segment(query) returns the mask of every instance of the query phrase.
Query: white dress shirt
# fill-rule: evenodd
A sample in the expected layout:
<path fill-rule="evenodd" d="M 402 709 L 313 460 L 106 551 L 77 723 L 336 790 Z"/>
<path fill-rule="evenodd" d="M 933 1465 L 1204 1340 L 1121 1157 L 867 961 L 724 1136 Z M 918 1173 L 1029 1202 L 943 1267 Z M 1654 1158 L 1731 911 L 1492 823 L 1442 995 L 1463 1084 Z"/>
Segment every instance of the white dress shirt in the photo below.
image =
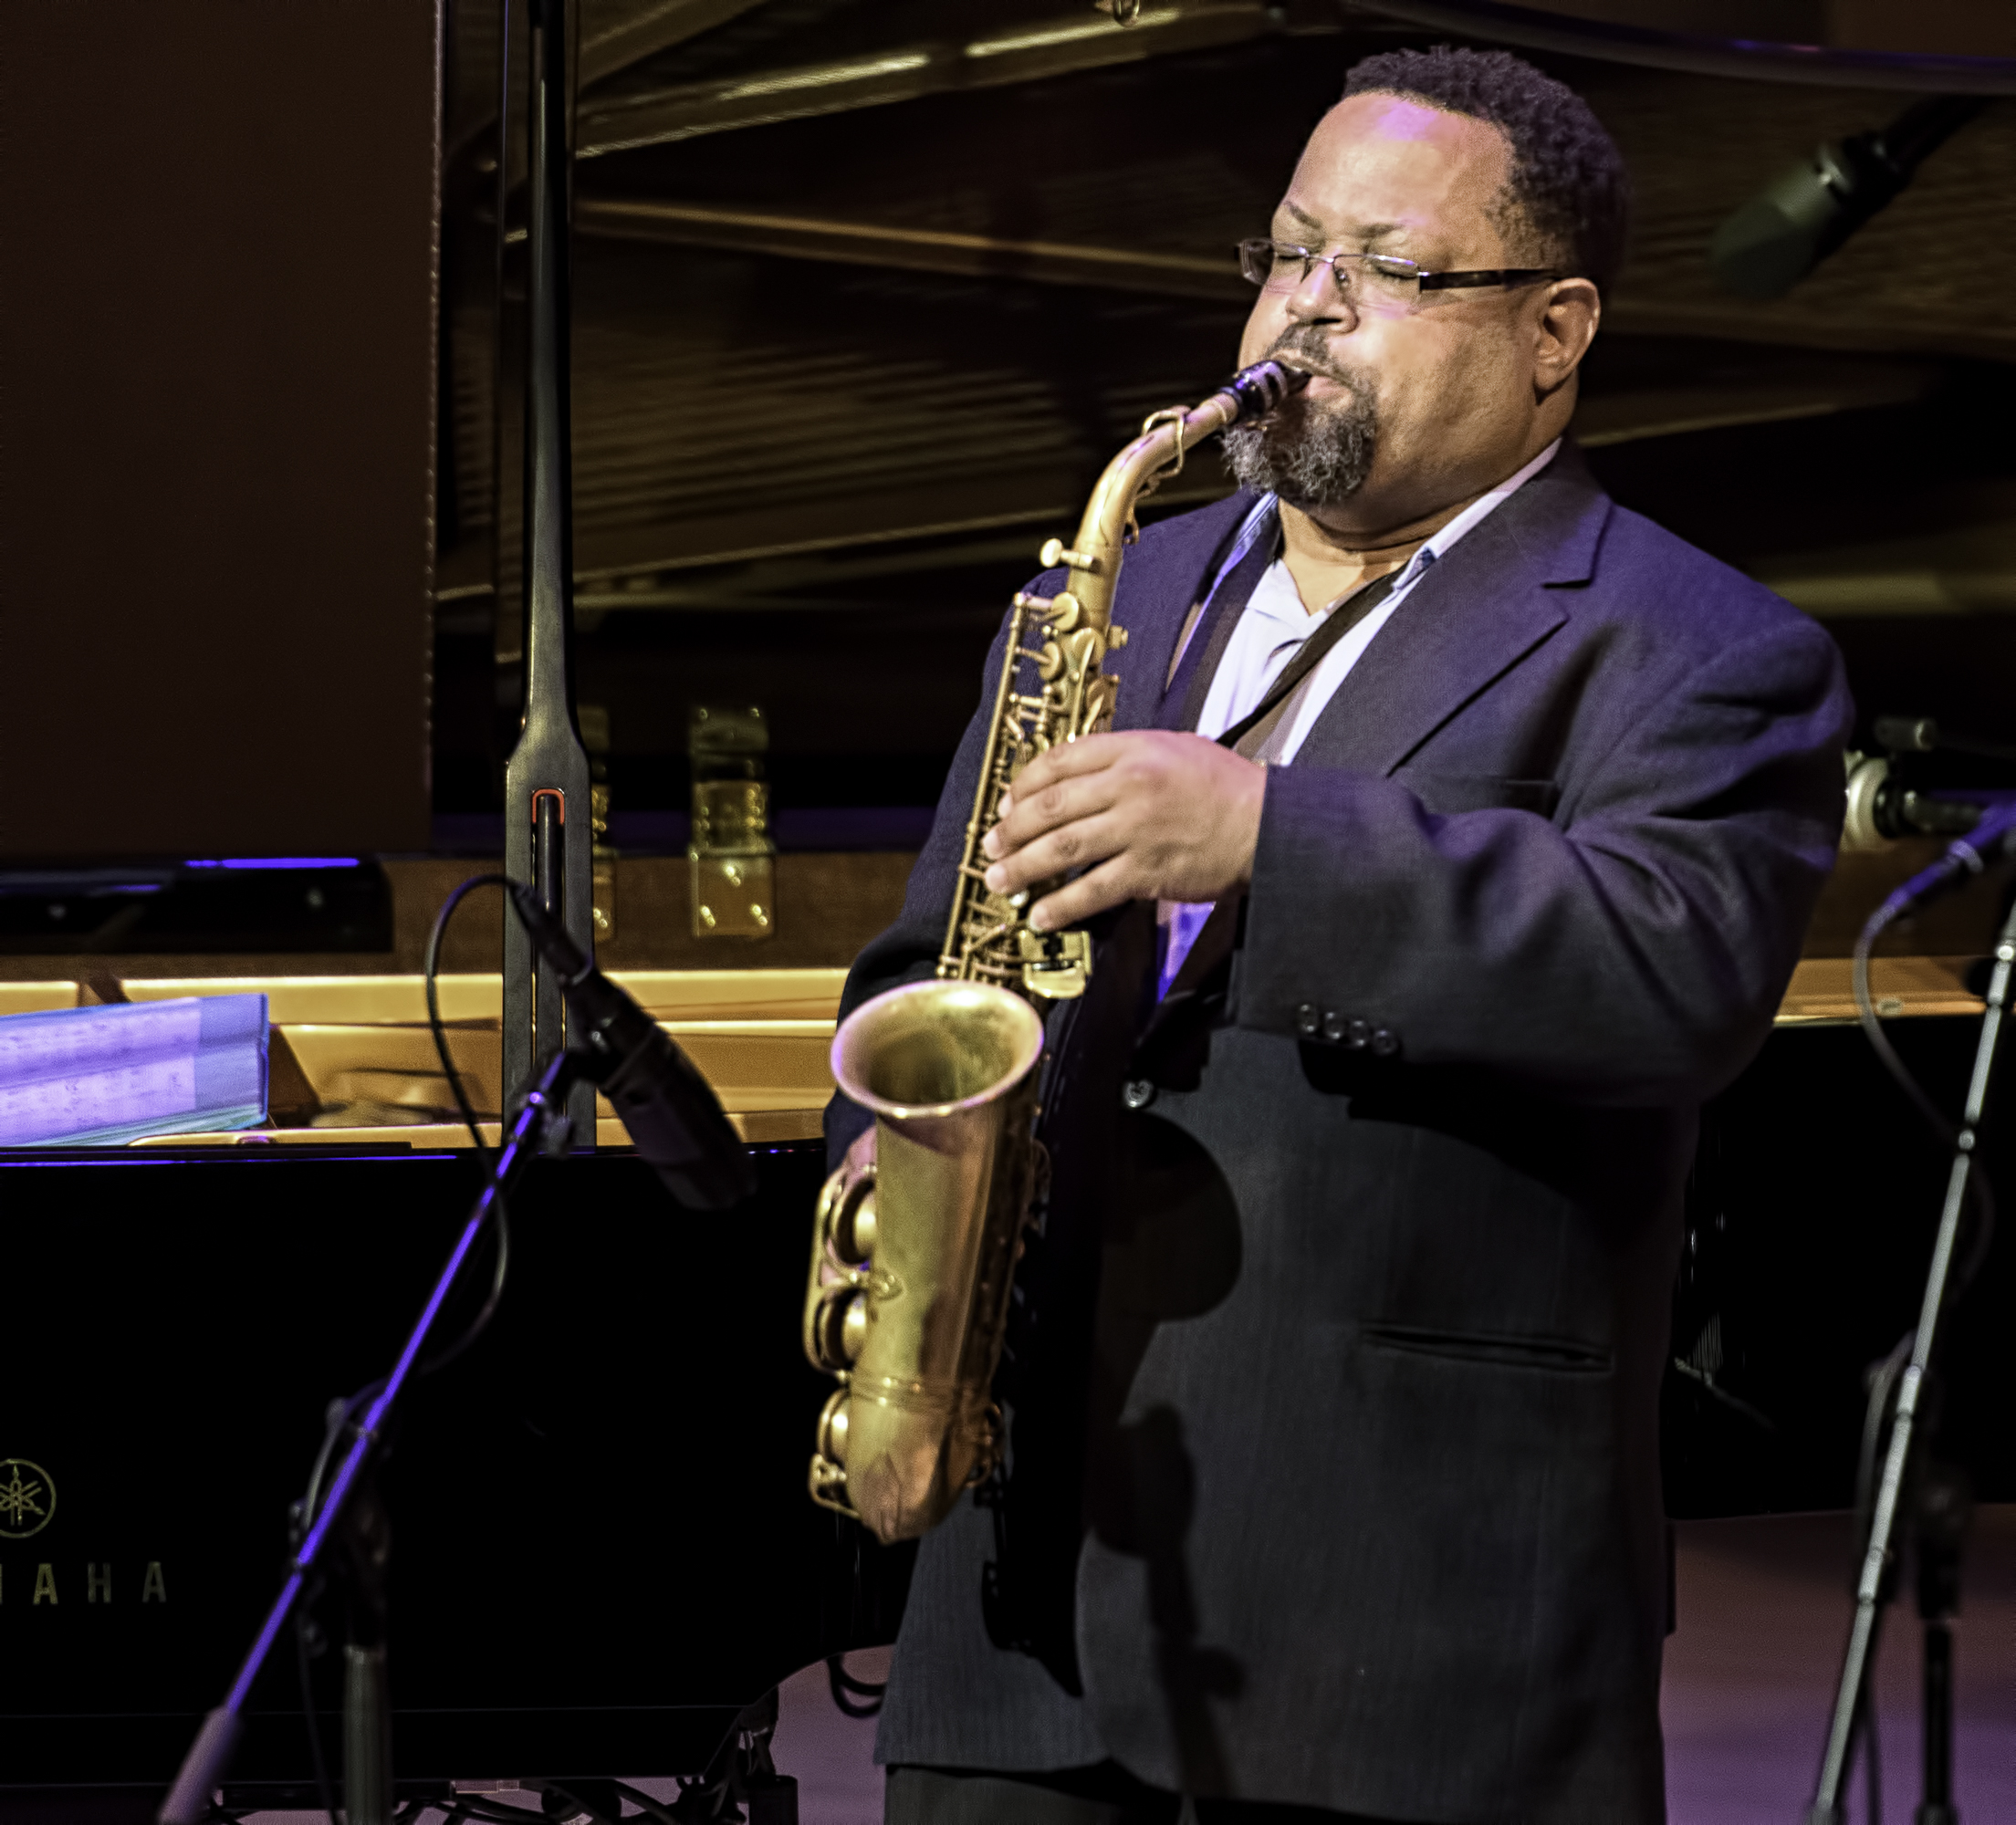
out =
<path fill-rule="evenodd" d="M 1196 734 L 1215 740 L 1250 713 L 1331 610 L 1309 612 L 1284 560 L 1278 558 L 1259 579 L 1226 646 L 1199 714 Z M 1562 446 L 1559 438 L 1513 474 L 1483 495 L 1419 546 L 1382 602 L 1339 639 L 1306 679 L 1268 745 L 1271 765 L 1290 762 L 1339 686 L 1424 575 L 1462 538 L 1550 463 Z M 1213 902 L 1160 902 L 1165 938 L 1159 991 L 1165 994 L 1211 911 Z M 1270 493 L 1258 503 L 1242 526 L 1231 555 L 1212 581 L 1213 592 L 1259 537 L 1278 537 L 1279 504 Z"/>

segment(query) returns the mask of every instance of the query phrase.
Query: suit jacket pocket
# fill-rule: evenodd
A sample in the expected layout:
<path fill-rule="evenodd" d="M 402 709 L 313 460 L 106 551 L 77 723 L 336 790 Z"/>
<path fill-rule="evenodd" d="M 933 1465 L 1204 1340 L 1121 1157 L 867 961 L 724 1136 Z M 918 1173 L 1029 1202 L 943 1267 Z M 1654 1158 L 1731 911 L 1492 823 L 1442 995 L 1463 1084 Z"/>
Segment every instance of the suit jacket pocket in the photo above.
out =
<path fill-rule="evenodd" d="M 1361 1325 L 1361 1335 L 1370 1346 L 1388 1350 L 1506 1367 L 1532 1369 L 1571 1374 L 1603 1374 L 1610 1371 L 1614 1362 L 1610 1350 L 1578 1340 L 1531 1335 L 1450 1331 L 1374 1320 Z"/>
<path fill-rule="evenodd" d="M 1556 781 L 1444 772 L 1424 767 L 1402 766 L 1392 777 L 1414 793 L 1431 812 L 1443 816 L 1492 808 L 1514 808 L 1550 818 L 1560 800 L 1561 789 Z"/>

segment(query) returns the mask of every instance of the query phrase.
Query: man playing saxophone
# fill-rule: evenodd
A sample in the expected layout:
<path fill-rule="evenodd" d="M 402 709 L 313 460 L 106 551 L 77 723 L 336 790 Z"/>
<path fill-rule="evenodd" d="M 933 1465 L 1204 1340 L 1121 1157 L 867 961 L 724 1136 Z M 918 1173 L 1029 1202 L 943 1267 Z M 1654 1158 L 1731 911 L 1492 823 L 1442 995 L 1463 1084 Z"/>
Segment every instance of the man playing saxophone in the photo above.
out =
<path fill-rule="evenodd" d="M 1581 364 L 1623 253 L 1627 186 L 1616 150 L 1580 99 L 1510 56 L 1442 49 L 1372 57 L 1314 130 L 1267 234 L 1240 248 L 1258 295 L 1239 355 L 1307 370 L 1308 387 L 1226 438 L 1237 494 L 1147 530 L 1119 576 L 1114 729 L 1039 753 L 1017 777 L 982 848 L 993 892 L 1033 895 L 1031 925 L 1092 934 L 1087 993 L 1050 1013 L 1040 1103 L 1050 1171 L 996 1387 L 1009 1424 L 1006 1468 L 923 1540 L 880 1732 L 895 1825 L 1104 1825 L 1273 1819 L 1647 1825 L 1665 1817 L 1657 1695 L 1667 1586 L 1656 1409 L 1696 1108 L 1747 1062 L 1767 1030 L 1837 840 L 1848 706 L 1838 658 L 1820 630 L 1767 591 L 1608 500 L 1567 440 Z M 975 719 L 896 923 L 856 964 L 846 1006 L 934 970 L 986 733 Z M 834 1161 L 873 1144 L 866 1112 L 840 1097 L 828 1116 Z"/>

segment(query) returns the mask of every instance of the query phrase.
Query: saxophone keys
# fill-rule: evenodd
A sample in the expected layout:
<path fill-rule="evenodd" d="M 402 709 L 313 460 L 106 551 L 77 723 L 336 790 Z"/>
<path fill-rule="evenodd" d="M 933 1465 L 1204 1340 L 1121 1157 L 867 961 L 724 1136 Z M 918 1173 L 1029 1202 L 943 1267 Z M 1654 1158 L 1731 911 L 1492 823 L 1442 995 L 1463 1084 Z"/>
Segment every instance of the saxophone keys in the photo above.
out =
<path fill-rule="evenodd" d="M 1096 575 L 1102 567 L 1098 554 L 1082 552 L 1064 546 L 1060 540 L 1053 537 L 1044 544 L 1039 554 L 1039 562 L 1046 569 L 1061 565 Z"/>
<path fill-rule="evenodd" d="M 1107 631 L 1107 643 L 1109 650 L 1116 651 L 1124 647 L 1128 641 L 1128 631 L 1123 626 L 1111 626 Z"/>

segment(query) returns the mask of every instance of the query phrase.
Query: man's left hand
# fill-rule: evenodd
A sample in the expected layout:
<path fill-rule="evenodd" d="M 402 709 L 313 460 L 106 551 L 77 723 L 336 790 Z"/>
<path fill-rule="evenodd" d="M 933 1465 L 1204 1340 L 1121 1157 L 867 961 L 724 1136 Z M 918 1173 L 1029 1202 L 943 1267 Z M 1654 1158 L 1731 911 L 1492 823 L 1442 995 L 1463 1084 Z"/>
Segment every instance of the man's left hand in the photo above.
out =
<path fill-rule="evenodd" d="M 1085 871 L 1036 902 L 1029 917 L 1038 930 L 1060 929 L 1134 899 L 1211 902 L 1250 881 L 1265 787 L 1265 769 L 1202 737 L 1184 733 L 1145 731 L 1094 735 L 1045 752 L 1029 764 L 1004 799 L 1004 814 L 984 842 L 987 884 L 997 892 L 1011 894 L 1078 868 Z"/>

